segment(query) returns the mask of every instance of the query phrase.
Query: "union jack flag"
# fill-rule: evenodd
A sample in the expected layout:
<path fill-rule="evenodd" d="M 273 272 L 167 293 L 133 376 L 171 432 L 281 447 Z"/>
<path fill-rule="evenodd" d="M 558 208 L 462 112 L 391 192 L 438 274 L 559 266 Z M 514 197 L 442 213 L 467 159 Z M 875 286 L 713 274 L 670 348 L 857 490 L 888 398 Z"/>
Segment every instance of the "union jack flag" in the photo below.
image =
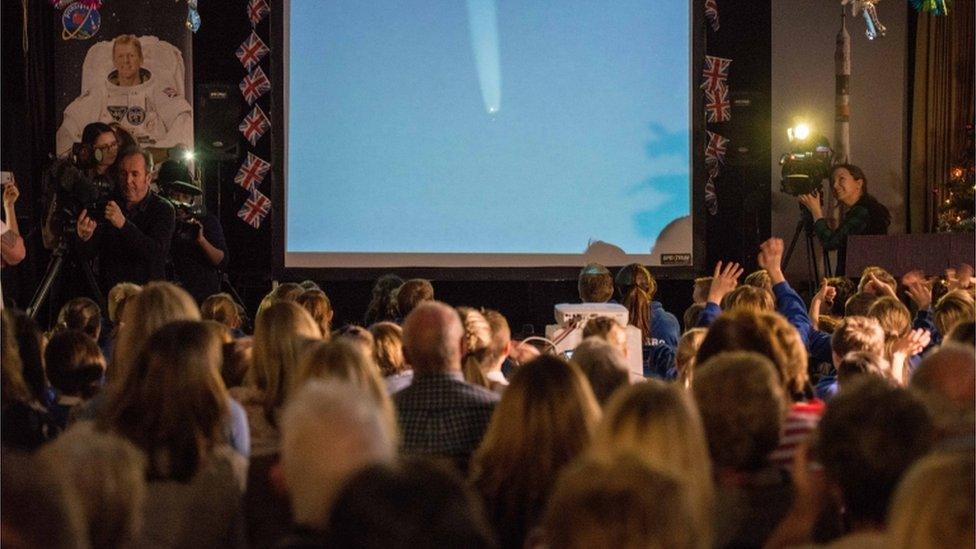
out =
<path fill-rule="evenodd" d="M 271 89 L 271 85 L 269 80 L 266 76 L 262 69 L 258 66 L 251 72 L 244 77 L 239 86 L 244 97 L 249 104 L 253 104 L 260 97 Z"/>
<path fill-rule="evenodd" d="M 714 91 L 721 87 L 726 85 L 726 81 L 728 77 L 729 69 L 732 60 L 730 59 L 706 55 L 703 71 L 703 81 L 701 88 L 707 90 Z"/>
<path fill-rule="evenodd" d="M 731 116 L 731 104 L 728 98 L 728 88 L 723 85 L 714 91 L 708 90 L 704 91 L 706 100 L 705 109 L 706 110 L 707 122 L 725 122 L 730 120 Z"/>
<path fill-rule="evenodd" d="M 239 129 L 247 140 L 254 146 L 258 141 L 270 127 L 270 121 L 260 107 L 256 105 L 240 124 Z"/>
<path fill-rule="evenodd" d="M 709 21 L 713 30 L 714 31 L 718 31 L 720 27 L 717 0 L 705 0 L 705 14 Z"/>
<path fill-rule="evenodd" d="M 247 9 L 248 17 L 251 23 L 252 27 L 254 27 L 270 12 L 270 8 L 265 0 L 251 0 L 248 2 Z"/>
<path fill-rule="evenodd" d="M 710 176 L 705 185 L 705 205 L 710 215 L 717 215 L 717 197 L 714 182 Z"/>
<path fill-rule="evenodd" d="M 259 228 L 264 218 L 269 212 L 271 207 L 271 203 L 269 198 L 261 193 L 257 189 L 253 189 L 248 198 L 238 213 L 238 217 L 256 229 Z"/>
<path fill-rule="evenodd" d="M 270 51 L 269 49 L 256 33 L 252 30 L 250 35 L 239 47 L 236 52 L 237 57 L 247 70 L 251 70 L 253 66 L 259 63 L 264 56 Z"/>
<path fill-rule="evenodd" d="M 234 179 L 235 183 L 250 191 L 256 190 L 257 186 L 262 182 L 265 176 L 271 167 L 271 164 L 250 152 L 248 152 L 246 159 L 240 168 Z"/>
<path fill-rule="evenodd" d="M 714 132 L 707 131 L 708 139 L 705 150 L 705 161 L 707 166 L 711 166 L 724 163 L 727 145 L 730 140 Z"/>

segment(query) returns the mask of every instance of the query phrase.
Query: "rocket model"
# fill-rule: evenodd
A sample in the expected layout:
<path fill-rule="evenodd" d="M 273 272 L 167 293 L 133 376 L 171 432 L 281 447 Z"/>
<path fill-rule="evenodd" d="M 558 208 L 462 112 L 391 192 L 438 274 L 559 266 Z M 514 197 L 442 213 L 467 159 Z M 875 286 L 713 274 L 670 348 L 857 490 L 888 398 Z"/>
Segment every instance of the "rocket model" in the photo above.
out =
<path fill-rule="evenodd" d="M 836 37 L 835 56 L 835 105 L 834 148 L 834 163 L 850 163 L 850 89 L 851 67 L 851 39 L 846 27 L 846 12 L 842 7 L 842 25 Z M 825 202 L 825 216 L 828 220 L 832 220 L 836 223 L 839 219 L 839 213 L 838 204 L 828 180 L 827 190 L 827 198 Z"/>

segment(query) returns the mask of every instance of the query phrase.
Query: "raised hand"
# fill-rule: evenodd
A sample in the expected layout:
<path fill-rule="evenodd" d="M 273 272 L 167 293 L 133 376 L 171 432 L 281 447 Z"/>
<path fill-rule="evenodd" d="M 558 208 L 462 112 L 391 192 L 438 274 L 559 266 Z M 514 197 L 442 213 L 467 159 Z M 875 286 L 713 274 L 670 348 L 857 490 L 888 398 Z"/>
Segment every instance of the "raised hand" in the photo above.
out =
<path fill-rule="evenodd" d="M 769 239 L 761 244 L 758 259 L 759 265 L 769 273 L 773 285 L 783 282 L 785 278 L 782 273 L 782 260 L 784 248 L 782 239 L 773 237 Z"/>
<path fill-rule="evenodd" d="M 723 297 L 738 286 L 738 280 L 744 270 L 738 263 L 730 262 L 723 266 L 723 264 L 720 260 L 716 265 L 708 295 L 708 302 L 720 304 Z"/>

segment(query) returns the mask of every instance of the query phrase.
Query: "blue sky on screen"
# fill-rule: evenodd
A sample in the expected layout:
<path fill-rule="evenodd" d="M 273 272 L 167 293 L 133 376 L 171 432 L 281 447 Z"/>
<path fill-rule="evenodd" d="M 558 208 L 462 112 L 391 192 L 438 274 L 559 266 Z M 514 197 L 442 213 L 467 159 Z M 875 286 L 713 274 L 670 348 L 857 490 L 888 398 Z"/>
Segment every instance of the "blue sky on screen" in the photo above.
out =
<path fill-rule="evenodd" d="M 617 1 L 609 4 L 568 0 L 511 2 L 491 0 L 396 2 L 291 0 L 287 244 L 288 252 L 582 253 L 592 240 L 609 242 L 632 254 L 649 253 L 661 228 L 689 211 L 689 69 L 688 6 L 685 2 Z"/>

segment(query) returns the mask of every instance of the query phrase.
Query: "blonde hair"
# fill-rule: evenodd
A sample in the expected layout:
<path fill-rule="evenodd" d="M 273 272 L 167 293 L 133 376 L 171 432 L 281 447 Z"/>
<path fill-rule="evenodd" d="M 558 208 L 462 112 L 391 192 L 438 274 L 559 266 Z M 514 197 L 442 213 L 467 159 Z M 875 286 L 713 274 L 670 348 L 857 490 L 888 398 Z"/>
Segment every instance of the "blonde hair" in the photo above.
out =
<path fill-rule="evenodd" d="M 864 351 L 884 357 L 884 333 L 877 319 L 861 316 L 848 316 L 843 319 L 837 327 L 831 338 L 831 349 L 837 356 L 842 357 L 853 351 Z"/>
<path fill-rule="evenodd" d="M 885 358 L 891 360 L 891 350 L 895 341 L 906 334 L 911 328 L 912 318 L 908 308 L 895 297 L 887 296 L 878 299 L 872 304 L 868 312 L 868 316 L 877 320 L 884 334 L 885 344 Z"/>
<path fill-rule="evenodd" d="M 888 285 L 893 289 L 897 289 L 897 282 L 894 277 L 886 270 L 879 266 L 866 266 L 863 270 L 857 286 L 857 293 L 866 292 L 866 287 L 870 280 L 871 274 L 880 281 Z"/>
<path fill-rule="evenodd" d="M 331 332 L 331 324 L 334 314 L 331 302 L 325 292 L 319 289 L 309 289 L 298 295 L 296 302 L 307 310 L 320 329 L 322 339 L 329 339 Z"/>
<path fill-rule="evenodd" d="M 763 288 L 751 285 L 742 285 L 729 292 L 722 300 L 721 307 L 723 311 L 738 311 L 745 310 L 757 313 L 773 311 L 775 307 L 772 294 Z"/>
<path fill-rule="evenodd" d="M 594 435 L 591 456 L 607 461 L 614 457 L 630 453 L 638 457 L 650 467 L 672 475 L 689 486 L 695 518 L 693 528 L 703 534 L 703 538 L 709 539 L 714 496 L 711 461 L 700 415 L 690 393 L 675 385 L 653 380 L 623 388 L 612 397 Z"/>
<path fill-rule="evenodd" d="M 592 434 L 600 417 L 600 408 L 586 379 L 577 367 L 556 357 L 543 355 L 517 369 L 493 414 L 482 442 L 472 458 L 470 481 L 489 504 L 489 508 L 500 509 L 501 516 L 496 517 L 495 526 L 517 528 L 517 524 L 531 522 L 533 513 L 544 506 L 560 469 L 588 448 Z M 502 538 L 519 538 L 519 532 L 500 532 Z M 522 540 L 510 539 L 514 543 Z"/>
<path fill-rule="evenodd" d="M 973 509 L 976 504 L 974 493 L 974 460 L 971 452 L 960 452 L 935 453 L 921 459 L 903 477 L 893 498 L 888 519 L 888 545 L 895 549 L 934 549 L 944 547 L 966 547 L 974 542 L 974 518 Z"/>
<path fill-rule="evenodd" d="M 971 295 L 966 290 L 954 290 L 947 293 L 938 300 L 934 310 L 933 320 L 940 334 L 948 335 L 959 322 L 975 320 L 976 312 L 976 306 Z"/>
<path fill-rule="evenodd" d="M 688 330 L 680 337 L 675 354 L 675 363 L 678 381 L 682 386 L 686 388 L 690 387 L 693 381 L 696 359 L 696 355 L 707 333 L 707 328 L 693 328 Z"/>
<path fill-rule="evenodd" d="M 766 269 L 761 269 L 751 273 L 744 278 L 743 284 L 759 288 L 771 293 L 772 291 L 772 282 L 771 277 Z"/>
<path fill-rule="evenodd" d="M 107 310 L 108 320 L 113 324 L 120 322 L 125 306 L 129 299 L 137 295 L 142 291 L 142 287 L 136 284 L 128 282 L 120 282 L 111 288 L 107 296 Z"/>
<path fill-rule="evenodd" d="M 627 353 L 627 339 L 626 328 L 614 319 L 610 317 L 600 316 L 588 320 L 583 329 L 582 335 L 583 339 L 591 337 L 596 337 L 610 344 L 623 353 Z M 616 337 L 612 339 L 610 335 L 615 333 Z"/>
<path fill-rule="evenodd" d="M 695 279 L 694 282 L 692 296 L 693 303 L 703 304 L 706 303 L 708 295 L 713 279 L 710 275 L 706 277 L 700 277 Z"/>
<path fill-rule="evenodd" d="M 256 317 L 253 341 L 252 364 L 245 378 L 245 385 L 261 392 L 266 417 L 272 425 L 276 425 L 275 413 L 284 402 L 287 394 L 292 385 L 291 379 L 295 374 L 294 370 L 298 367 L 306 339 L 319 339 L 319 328 L 305 309 L 290 301 L 279 301 L 270 305 Z"/>
<path fill-rule="evenodd" d="M 553 549 L 583 549 L 591 547 L 701 549 L 709 547 L 708 538 L 695 524 L 698 512 L 687 484 L 662 471 L 649 467 L 636 456 L 623 454 L 607 462 L 585 460 L 572 464 L 561 474 L 542 523 L 542 535 L 545 539 L 545 547 Z"/>
<path fill-rule="evenodd" d="M 134 34 L 123 34 L 117 36 L 113 41 L 112 51 L 113 56 L 117 45 L 132 45 L 136 50 L 140 59 L 143 59 L 143 53 L 140 40 Z"/>
<path fill-rule="evenodd" d="M 492 355 L 491 351 L 492 337 L 491 326 L 480 312 L 470 307 L 458 307 L 457 311 L 460 317 L 464 331 L 463 341 L 464 345 L 464 353 L 462 357 L 462 371 L 467 382 L 486 388 L 491 388 L 486 376 L 487 372 L 492 365 Z"/>
<path fill-rule="evenodd" d="M 199 310 L 195 301 L 185 290 L 169 282 L 156 281 L 146 284 L 141 291 L 126 303 L 121 320 L 122 324 L 114 351 L 113 359 L 108 370 L 111 384 L 122 383 L 131 365 L 147 340 L 162 326 L 172 321 L 183 320 L 197 321 L 201 319 Z"/>
<path fill-rule="evenodd" d="M 220 323 L 232 329 L 240 328 L 242 321 L 237 303 L 233 299 L 231 295 L 226 293 L 220 293 L 209 296 L 205 299 L 201 306 L 201 317 L 205 320 L 212 320 Z"/>
<path fill-rule="evenodd" d="M 373 324 L 369 329 L 374 338 L 373 357 L 383 376 L 388 376 L 400 373 L 407 369 L 403 350 L 402 337 L 402 327 L 392 322 L 384 321 Z"/>

